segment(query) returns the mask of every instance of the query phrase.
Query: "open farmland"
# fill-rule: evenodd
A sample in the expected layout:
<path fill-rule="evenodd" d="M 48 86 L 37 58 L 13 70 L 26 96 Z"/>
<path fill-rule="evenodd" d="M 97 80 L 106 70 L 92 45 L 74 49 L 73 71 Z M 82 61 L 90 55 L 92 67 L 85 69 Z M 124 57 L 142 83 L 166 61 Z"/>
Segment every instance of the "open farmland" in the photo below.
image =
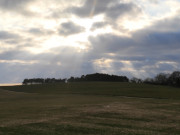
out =
<path fill-rule="evenodd" d="M 5 135 L 84 135 L 129 135 L 180 135 L 180 89 L 171 87 L 141 84 L 101 82 L 90 82 L 88 83 L 70 83 L 54 84 L 40 85 L 22 86 L 0 87 L 0 134 Z"/>

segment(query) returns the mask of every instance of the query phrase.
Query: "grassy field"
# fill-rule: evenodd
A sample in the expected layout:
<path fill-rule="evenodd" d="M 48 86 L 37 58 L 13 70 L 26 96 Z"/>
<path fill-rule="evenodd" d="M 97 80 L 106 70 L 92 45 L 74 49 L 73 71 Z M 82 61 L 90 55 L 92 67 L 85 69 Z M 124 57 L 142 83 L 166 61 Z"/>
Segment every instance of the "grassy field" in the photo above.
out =
<path fill-rule="evenodd" d="M 88 83 L 80 83 L 58 84 L 24 86 L 0 87 L 0 135 L 74 135 L 180 135 L 180 89 L 171 87 L 141 84 L 119 83 L 90 82 Z"/>

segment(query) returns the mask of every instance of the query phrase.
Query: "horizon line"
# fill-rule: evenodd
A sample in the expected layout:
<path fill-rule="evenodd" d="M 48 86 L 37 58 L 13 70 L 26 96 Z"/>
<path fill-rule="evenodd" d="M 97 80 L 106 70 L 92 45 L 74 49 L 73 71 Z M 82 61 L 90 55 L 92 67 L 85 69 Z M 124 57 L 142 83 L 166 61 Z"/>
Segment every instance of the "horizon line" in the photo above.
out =
<path fill-rule="evenodd" d="M 0 86 L 13 86 L 22 85 L 22 83 L 4 83 L 0 84 Z"/>

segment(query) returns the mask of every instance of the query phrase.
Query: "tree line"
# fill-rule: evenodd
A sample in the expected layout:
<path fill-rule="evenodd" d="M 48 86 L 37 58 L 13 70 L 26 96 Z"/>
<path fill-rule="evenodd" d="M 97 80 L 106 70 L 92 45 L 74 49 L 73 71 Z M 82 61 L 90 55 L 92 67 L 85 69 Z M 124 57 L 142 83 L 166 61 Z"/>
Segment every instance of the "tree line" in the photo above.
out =
<path fill-rule="evenodd" d="M 175 71 L 170 74 L 168 73 L 161 73 L 157 74 L 154 78 L 147 78 L 143 80 L 135 77 L 134 76 L 131 80 L 130 78 L 130 82 L 135 83 L 144 83 L 148 84 L 161 85 L 166 85 L 180 87 L 180 71 Z"/>
<path fill-rule="evenodd" d="M 143 80 L 139 78 L 134 77 L 130 79 L 128 77 L 124 76 L 111 75 L 99 73 L 83 75 L 80 77 L 71 77 L 67 79 L 66 78 L 64 79 L 47 78 L 45 79 L 41 78 L 25 79 L 24 79 L 22 83 L 23 85 L 38 84 L 56 83 L 76 82 L 84 82 L 95 81 L 112 82 L 124 82 L 139 83 L 143 83 L 159 85 L 168 85 L 173 86 L 180 87 L 180 71 L 175 71 L 170 74 L 165 73 L 161 73 L 157 74 L 154 78 L 147 78 Z"/>
<path fill-rule="evenodd" d="M 80 82 L 95 81 L 104 81 L 108 82 L 106 81 L 117 82 L 129 82 L 129 79 L 125 76 L 110 75 L 106 74 L 99 73 L 95 73 L 95 74 L 82 75 L 81 77 L 71 77 L 68 79 L 61 79 L 49 78 L 45 79 L 41 78 L 25 79 L 23 80 L 22 84 L 24 85 L 35 84 L 39 84 L 54 83 L 58 83 L 73 82 Z"/>
<path fill-rule="evenodd" d="M 170 74 L 166 73 L 162 73 L 158 74 L 153 78 L 146 78 L 144 81 L 144 83 L 154 84 L 161 85 L 168 85 L 173 86 L 180 87 L 180 71 L 175 71 Z"/>
<path fill-rule="evenodd" d="M 109 82 L 107 81 L 112 82 L 129 82 L 129 79 L 125 76 L 110 75 L 106 74 L 99 73 L 95 73 L 95 74 L 82 75 L 81 77 L 72 77 L 67 80 L 69 82 L 77 82 L 92 81 L 98 81 Z"/>
<path fill-rule="evenodd" d="M 40 84 L 54 83 L 65 83 L 66 81 L 66 79 L 62 79 L 48 78 L 44 79 L 42 78 L 34 78 L 32 79 L 24 79 L 22 83 L 24 85 Z"/>

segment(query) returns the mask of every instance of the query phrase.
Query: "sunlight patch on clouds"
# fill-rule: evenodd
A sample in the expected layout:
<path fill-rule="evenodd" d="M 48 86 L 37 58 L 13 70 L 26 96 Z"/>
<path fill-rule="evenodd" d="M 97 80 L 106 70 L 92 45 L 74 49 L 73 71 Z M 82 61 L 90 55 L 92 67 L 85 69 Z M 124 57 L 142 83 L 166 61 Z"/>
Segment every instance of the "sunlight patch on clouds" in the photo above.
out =
<path fill-rule="evenodd" d="M 57 36 L 53 36 L 50 38 L 49 38 L 43 42 L 41 43 L 41 47 L 39 51 L 35 52 L 38 53 L 47 52 L 52 49 L 55 48 L 64 48 L 69 47 L 76 48 L 77 52 L 81 52 L 83 50 L 88 50 L 89 46 L 87 46 L 87 41 L 82 38 L 84 37 L 80 36 L 76 35 L 75 36 L 63 37 Z M 81 37 L 82 39 L 83 40 L 78 39 L 76 39 Z"/>
<path fill-rule="evenodd" d="M 134 62 L 130 61 L 125 61 L 123 60 L 119 62 L 123 63 L 124 66 L 120 69 L 122 72 L 126 72 L 131 74 L 131 77 L 135 77 L 144 78 L 148 77 L 148 72 L 145 71 L 147 70 L 141 69 L 136 69 L 134 66 Z"/>
<path fill-rule="evenodd" d="M 28 65 L 36 64 L 39 62 L 36 60 L 31 60 L 29 61 L 25 60 L 27 61 L 21 60 L 0 60 L 0 63 L 6 63 L 11 64 L 15 64 Z"/>
<path fill-rule="evenodd" d="M 112 59 L 108 59 L 102 58 L 100 59 L 94 60 L 93 62 L 93 66 L 96 71 L 103 73 L 113 73 L 114 72 L 112 68 L 111 69 L 112 65 L 111 67 L 113 60 Z"/>
<path fill-rule="evenodd" d="M 104 21 L 104 15 L 99 15 L 89 18 L 77 18 L 76 16 L 72 16 L 71 20 L 77 24 L 81 26 L 85 27 L 86 31 L 89 31 L 91 27 L 93 24 L 93 23 L 98 22 Z"/>
<path fill-rule="evenodd" d="M 90 35 L 93 36 L 97 36 L 103 33 L 104 34 L 113 33 L 117 33 L 115 34 L 119 35 L 123 34 L 119 31 L 117 31 L 113 30 L 111 26 L 105 26 L 105 27 L 98 29 L 95 30 L 90 32 Z M 125 34 L 124 32 L 123 35 Z"/>
<path fill-rule="evenodd" d="M 83 40 L 88 42 L 88 37 L 91 36 L 97 36 L 101 34 L 114 33 L 114 34 L 127 36 L 127 34 L 118 30 L 113 29 L 111 25 L 103 26 L 100 28 L 92 29 L 93 24 L 96 23 L 101 22 L 105 22 L 104 17 L 104 15 L 99 15 L 89 18 L 79 18 L 73 17 L 71 20 L 77 24 L 84 27 L 86 31 L 85 32 L 80 34 L 78 39 Z"/>
<path fill-rule="evenodd" d="M 111 63 L 114 61 L 112 59 L 108 59 L 103 58 L 95 60 L 94 59 L 93 65 L 94 63 L 94 67 L 102 69 L 100 68 L 110 68 L 111 67 Z"/>
<path fill-rule="evenodd" d="M 134 66 L 134 62 L 125 60 L 118 60 L 103 58 L 99 59 L 93 61 L 93 66 L 96 71 L 104 73 L 116 74 L 119 73 L 127 75 L 129 77 L 134 77 L 145 78 L 149 76 L 149 72 L 143 68 L 141 69 L 136 69 Z M 118 63 L 118 65 L 113 65 L 116 63 Z M 147 67 L 149 67 L 148 65 Z"/>
<path fill-rule="evenodd" d="M 62 63 L 61 62 L 57 62 L 58 67 L 59 66 L 62 66 Z"/>
<path fill-rule="evenodd" d="M 130 62 L 132 61 L 121 61 L 119 62 L 123 63 L 124 67 L 120 69 L 123 71 L 127 71 L 134 72 L 135 70 L 133 67 L 132 63 Z"/>
<path fill-rule="evenodd" d="M 62 43 L 63 39 L 62 39 L 58 36 L 53 36 L 47 39 L 47 40 L 43 42 L 41 46 L 44 48 L 48 49 L 60 46 Z"/>
<path fill-rule="evenodd" d="M 148 15 L 150 19 L 158 19 L 162 18 L 161 19 L 166 17 L 174 15 L 174 14 L 177 10 L 178 9 L 179 9 L 180 2 L 177 0 L 159 0 L 155 2 L 151 0 L 135 0 L 138 5 L 142 8 L 144 13 Z"/>
<path fill-rule="evenodd" d="M 30 11 L 31 11 L 37 14 L 38 14 L 38 16 L 45 17 L 49 17 L 54 13 L 52 12 L 56 11 L 60 13 L 65 9 L 71 6 L 77 6 L 77 7 L 81 5 L 82 5 L 82 0 L 74 0 L 72 3 L 72 1 L 56 0 L 45 0 L 47 1 L 36 0 L 35 2 L 31 3 L 32 4 L 27 7 Z"/>
<path fill-rule="evenodd" d="M 57 21 L 53 20 L 44 20 L 41 22 L 44 28 L 46 29 L 55 30 L 56 29 L 58 25 Z"/>
<path fill-rule="evenodd" d="M 174 69 L 178 69 L 179 68 L 179 64 L 177 62 L 169 61 L 160 61 L 156 63 L 156 65 L 158 68 L 160 64 L 164 64 L 171 65 Z"/>
<path fill-rule="evenodd" d="M 167 5 L 169 5 L 170 8 L 171 14 L 169 14 L 169 16 L 173 16 L 173 15 L 176 15 L 177 12 L 180 10 L 180 1 L 176 1 L 176 0 L 175 1 L 169 0 L 166 3 L 167 3 Z M 172 15 L 171 15 L 172 14 Z"/>
<path fill-rule="evenodd" d="M 0 20 L 1 24 L 1 30 L 13 30 L 18 28 L 22 28 L 25 25 L 22 25 L 23 19 L 21 16 L 17 15 L 14 13 L 5 13 L 7 12 L 3 13 L 5 12 L 0 12 L 0 16 L 1 16 Z M 26 22 L 27 21 L 23 22 L 26 23 Z"/>
<path fill-rule="evenodd" d="M 16 48 L 16 46 L 9 45 L 4 43 L 0 41 L 0 53 L 2 53 L 6 51 L 11 50 Z"/>
<path fill-rule="evenodd" d="M 142 15 L 137 18 L 132 20 L 128 19 L 126 19 L 123 21 L 121 25 L 126 29 L 130 31 L 136 31 L 140 29 L 142 29 L 150 25 L 151 25 L 151 21 L 149 19 L 146 15 Z"/>
<path fill-rule="evenodd" d="M 127 20 L 123 23 L 123 27 L 128 30 L 131 31 L 136 31 L 136 30 L 144 28 L 147 24 L 145 22 L 141 21 L 137 22 Z"/>

